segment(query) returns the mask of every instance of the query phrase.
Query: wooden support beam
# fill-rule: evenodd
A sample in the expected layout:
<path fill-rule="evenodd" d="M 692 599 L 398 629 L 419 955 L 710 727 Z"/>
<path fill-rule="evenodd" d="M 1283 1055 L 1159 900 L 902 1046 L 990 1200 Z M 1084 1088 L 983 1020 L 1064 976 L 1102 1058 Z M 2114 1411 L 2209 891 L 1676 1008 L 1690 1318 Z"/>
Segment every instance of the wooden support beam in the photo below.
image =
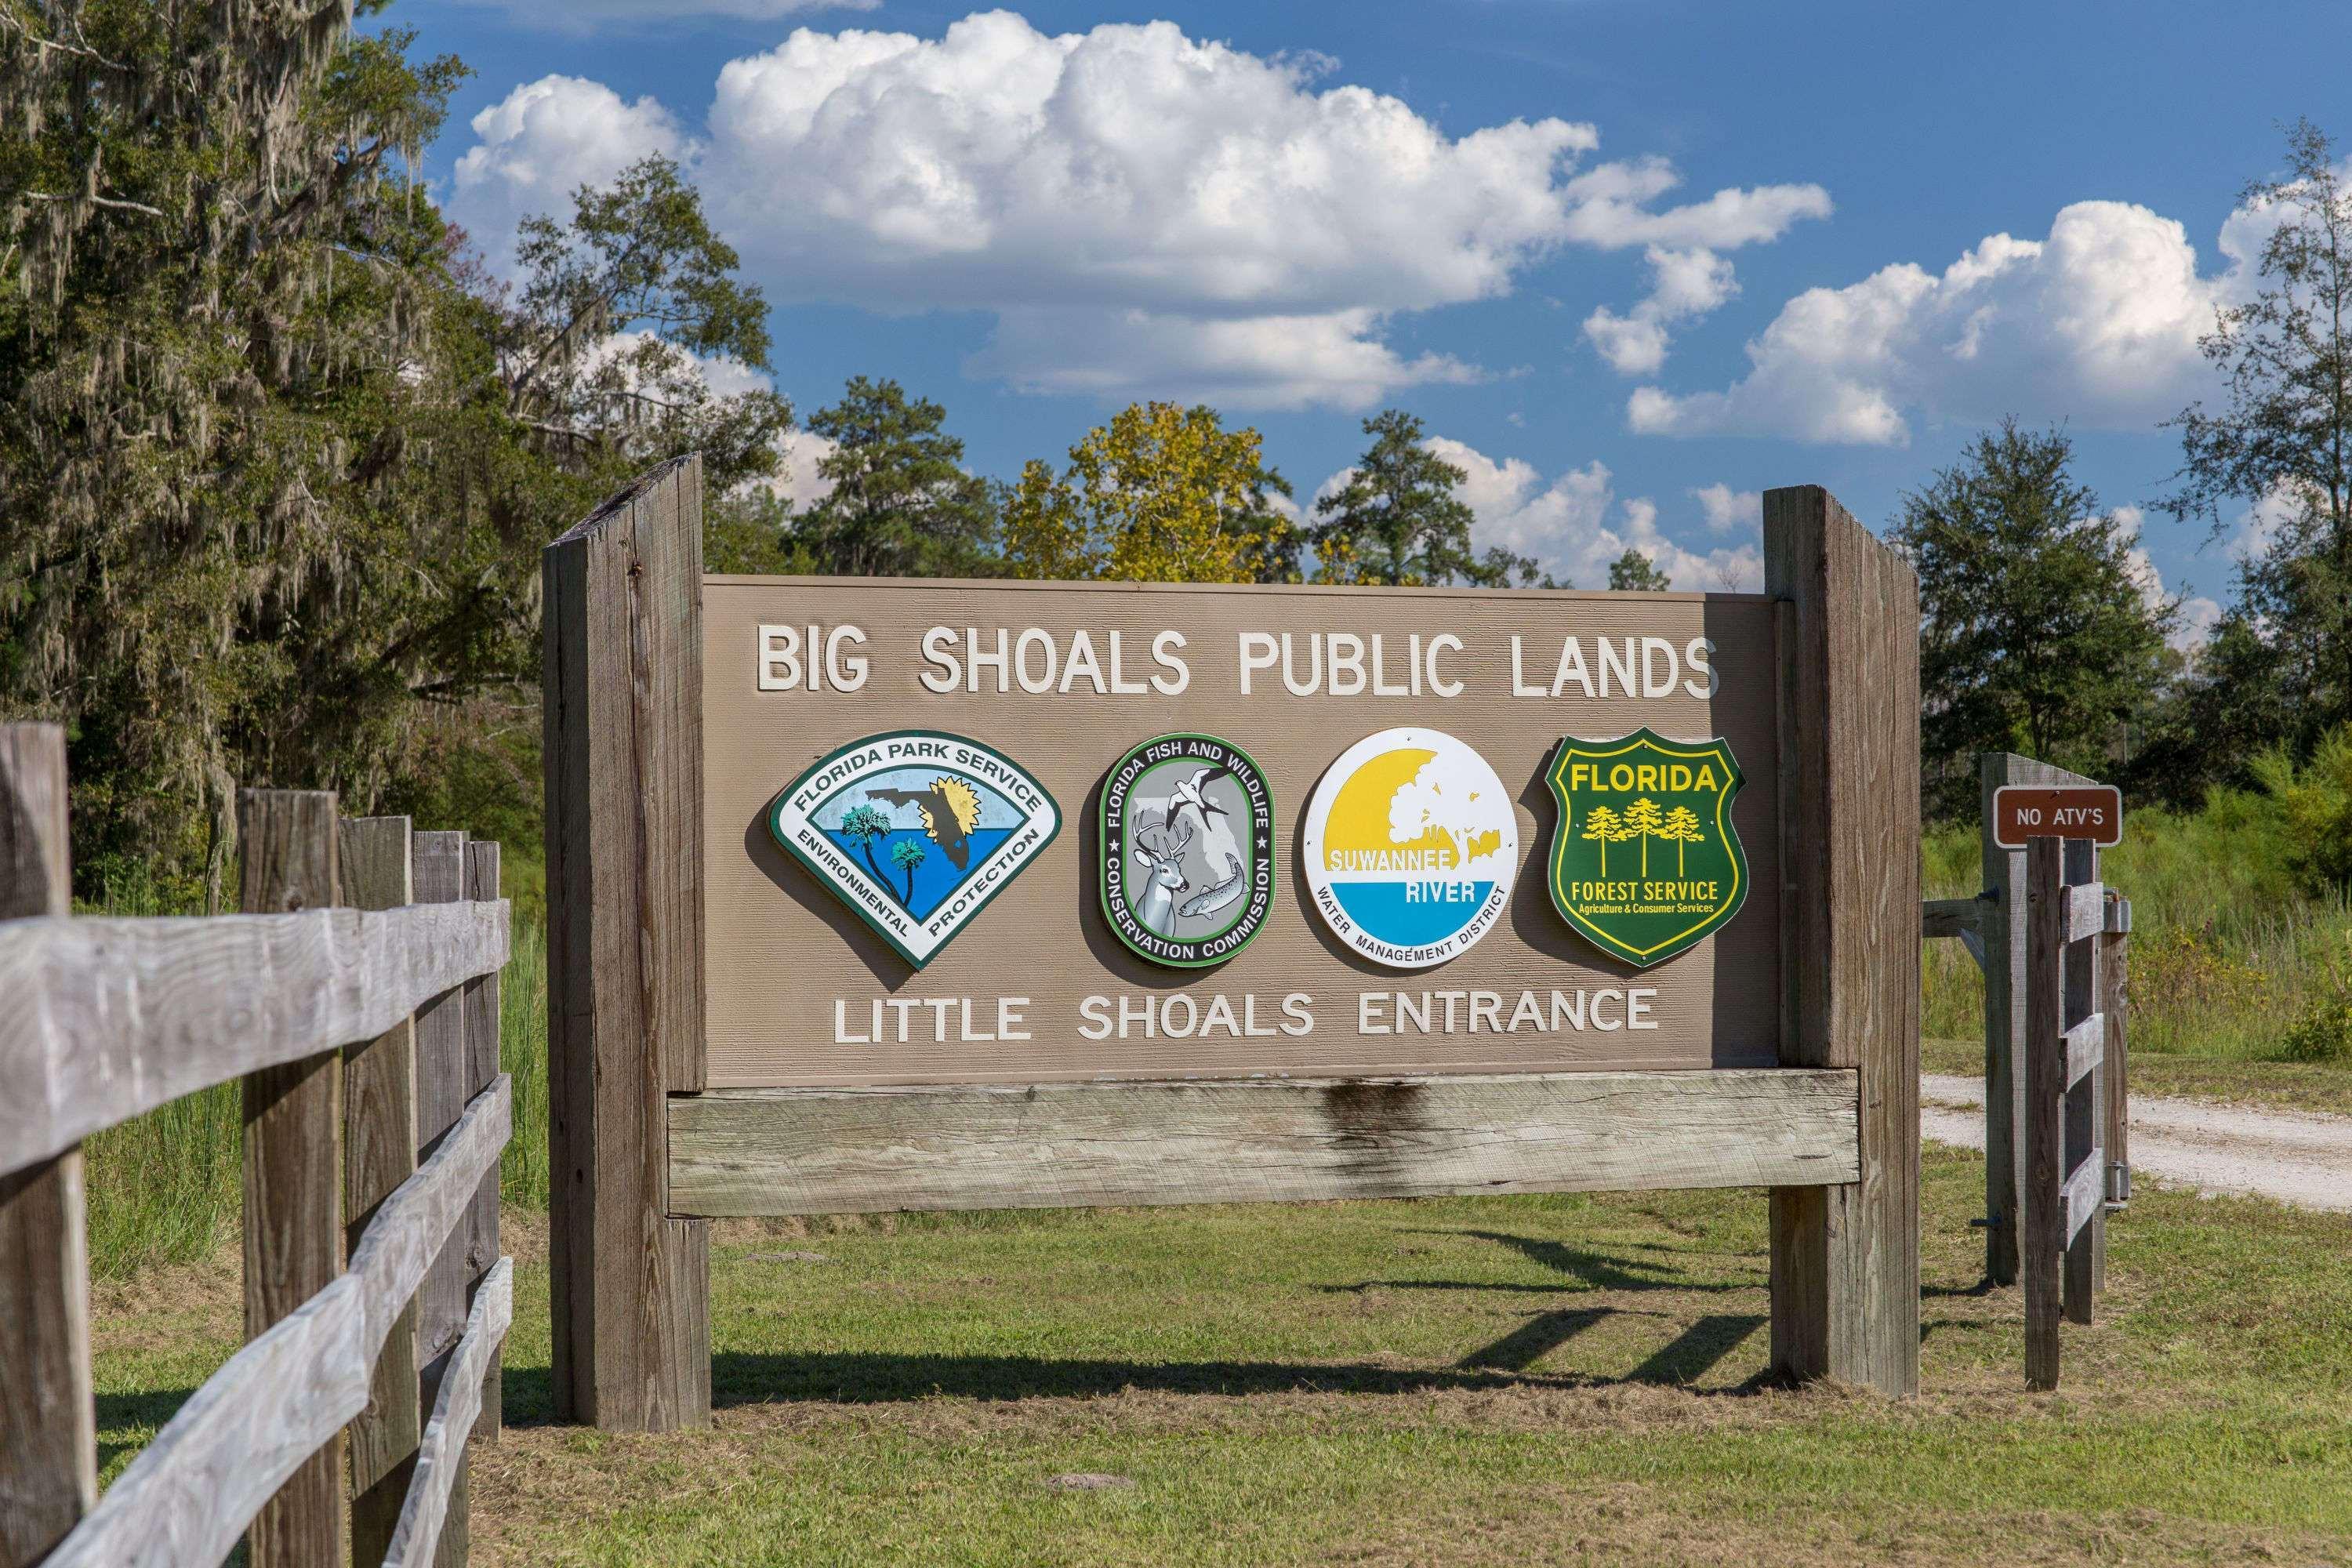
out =
<path fill-rule="evenodd" d="M 2062 1194 L 2062 1205 L 2064 1216 L 2063 1234 L 2066 1244 L 2070 1246 L 2078 1238 L 2085 1226 L 2095 1222 L 2104 1200 L 2105 1184 L 2103 1163 L 2098 1158 L 2088 1158 L 2077 1166 L 2065 1182 Z"/>
<path fill-rule="evenodd" d="M 428 1157 L 458 1121 L 471 1094 L 471 1068 L 465 989 L 462 985 L 429 1001 L 415 1015 L 417 1112 L 421 1151 Z M 467 1222 L 461 1217 L 427 1272 L 415 1303 L 421 1407 L 435 1406 L 447 1366 L 465 1328 L 468 1280 Z M 418 904 L 455 902 L 467 899 L 467 833 L 449 830 L 417 833 L 411 854 L 414 897 Z M 469 1498 L 463 1452 L 452 1458 L 451 1493 L 453 1526 L 440 1534 L 438 1561 L 446 1568 L 462 1568 L 469 1542 L 465 1526 Z"/>
<path fill-rule="evenodd" d="M 41 1560 L 95 1503 L 97 1491 L 82 1153 L 78 1144 L 0 1178 L 0 1568 L 26 1568 Z M 0 724 L 0 920 L 66 915 L 70 908 L 66 762 L 63 731 L 52 723 Z"/>
<path fill-rule="evenodd" d="M 346 1247 L 355 1254 L 377 1209 L 417 1168 L 414 1017 L 404 1017 L 383 1034 L 344 1048 Z M 372 1373 L 368 1407 L 349 1427 L 352 1561 L 362 1565 L 382 1563 L 408 1487 L 422 1427 L 414 1304 L 409 1303 L 393 1326 Z M 341 826 L 339 872 L 346 902 L 365 911 L 401 909 L 412 903 L 412 824 L 407 816 L 345 819 Z"/>
<path fill-rule="evenodd" d="M 244 1292 L 247 1335 L 253 1340 L 299 1310 L 342 1274 L 344 1263 L 341 1058 L 339 1043 L 319 1054 L 248 1075 L 244 1081 Z M 238 797 L 242 909 L 247 913 L 286 913 L 340 904 L 337 799 L 332 792 L 246 790 Z M 254 1515 L 247 1536 L 253 1568 L 330 1568 L 343 1562 L 347 1542 L 340 1441 L 331 1441 L 294 1468 L 282 1488 Z"/>
<path fill-rule="evenodd" d="M 1845 1184 L 1857 1179 L 1856 1079 L 1853 1070 L 1780 1069 L 1435 1076 L 1403 1079 L 1096 1082 L 993 1088 L 729 1090 L 671 1100 L 672 1194 L 678 1213 L 717 1217 L 1021 1207 L 1287 1201 L 1537 1192 Z"/>
<path fill-rule="evenodd" d="M 2095 1012 L 2066 1030 L 2062 1037 L 2061 1047 L 2065 1066 L 2065 1082 L 2070 1091 L 2085 1077 L 2104 1064 L 2105 1058 L 2105 1022 L 2104 1014 Z"/>
<path fill-rule="evenodd" d="M 2068 840 L 2063 853 L 2064 877 L 2069 886 L 2067 921 L 2070 938 L 2063 953 L 2064 1016 L 2071 1044 L 2074 1026 L 2092 1018 L 2098 1005 L 2099 932 L 2104 925 L 2104 889 L 2099 887 L 2098 847 L 2087 840 Z M 2077 1077 L 2071 1051 L 2066 1064 L 2068 1078 L 2063 1102 L 2062 1169 L 2072 1176 L 2084 1167 L 2092 1168 L 2104 1184 L 2104 1047 L 2085 1051 L 2085 1070 Z M 2105 1248 L 2103 1205 L 2094 1203 L 2084 1212 L 2085 1225 L 2067 1230 L 2062 1273 L 2062 1313 L 2068 1321 L 2087 1325 L 2094 1321 L 2100 1256 Z M 2073 935 L 2087 924 L 2087 933 Z"/>
<path fill-rule="evenodd" d="M 663 1430 L 708 1425 L 710 1384 L 707 1225 L 668 1215 L 666 1096 L 704 1088 L 700 571 L 701 500 L 699 459 L 689 457 L 655 469 L 551 545 L 542 556 L 551 1117 L 552 1374 L 558 1415 L 611 1429 Z"/>
<path fill-rule="evenodd" d="M 507 961 L 509 911 L 504 902 L 364 912 L 321 909 L 299 913 L 197 918 L 47 918 L 9 921 L 0 936 L 0 1077 L 20 1091 L 0 1099 L 0 1173 L 69 1150 L 80 1138 L 205 1088 L 373 1038 L 394 1026 L 421 1001 Z"/>
<path fill-rule="evenodd" d="M 486 1089 L 500 1072 L 501 975 L 495 971 L 467 982 L 464 989 L 468 1097 Z M 500 1174 L 495 1167 L 483 1180 L 467 1223 L 466 1249 L 468 1308 L 502 1257 L 500 1239 Z M 495 901 L 501 897 L 501 854 L 499 843 L 475 840 L 467 844 L 466 898 L 478 901 Z M 483 1440 L 496 1440 L 502 1429 L 502 1356 L 495 1342 L 485 1353 L 478 1416 L 471 1430 Z"/>
<path fill-rule="evenodd" d="M 2060 1376 L 2061 1264 L 2066 1237 L 2061 1186 L 2063 1174 L 2063 1056 L 2055 1047 L 2064 1031 L 2064 920 L 2063 848 L 2059 839 L 2040 837 L 2030 841 L 2027 856 L 2024 932 L 2025 1017 L 2028 1040 L 2024 1126 L 2026 1152 L 2020 1263 L 2024 1286 L 2026 1370 L 2030 1388 L 2054 1390 Z"/>
<path fill-rule="evenodd" d="M 1858 1070 L 1860 1179 L 1842 1186 L 1777 1186 L 1771 1199 L 1773 1364 L 1787 1376 L 1835 1378 L 1900 1396 L 1916 1393 L 1918 1371 L 1918 1194 L 1919 870 L 1916 855 L 1889 848 L 1916 844 L 1919 828 L 1919 617 L 1916 581 L 1909 568 L 1817 486 L 1769 490 L 1764 500 L 1767 590 L 1790 602 L 1781 658 L 1782 918 L 1785 931 L 1782 1065 Z"/>

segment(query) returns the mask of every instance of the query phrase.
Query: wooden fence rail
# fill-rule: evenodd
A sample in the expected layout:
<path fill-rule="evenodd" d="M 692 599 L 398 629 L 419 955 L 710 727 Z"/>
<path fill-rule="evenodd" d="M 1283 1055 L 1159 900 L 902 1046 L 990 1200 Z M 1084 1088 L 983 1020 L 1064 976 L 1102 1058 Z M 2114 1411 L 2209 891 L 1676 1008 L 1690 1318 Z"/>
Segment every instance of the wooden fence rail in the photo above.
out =
<path fill-rule="evenodd" d="M 465 1457 L 469 1438 L 496 1433 L 498 1350 L 511 1317 L 511 1264 L 498 1254 L 497 1173 L 512 1122 L 511 1084 L 497 1071 L 497 977 L 508 956 L 509 907 L 499 897 L 497 846 L 410 832 L 404 818 L 339 822 L 331 793 L 247 791 L 240 798 L 242 916 L 152 920 L 66 919 L 64 744 L 51 726 L 0 725 L 0 1568 L 215 1564 L 247 1534 L 252 1564 L 462 1563 L 466 1548 Z M 247 1345 L 194 1393 L 102 1496 L 97 1493 L 79 1141 L 190 1092 L 234 1080 L 245 1084 Z M 431 1280 L 446 1280 L 449 1331 L 420 1356 L 417 1303 Z M 416 902 L 412 862 L 425 842 L 458 873 L 438 901 Z M 429 1059 L 409 1044 L 419 1011 L 446 1019 Z M 420 1138 L 419 1102 L 452 1108 Z M 349 1524 L 340 1435 L 352 1426 Z"/>

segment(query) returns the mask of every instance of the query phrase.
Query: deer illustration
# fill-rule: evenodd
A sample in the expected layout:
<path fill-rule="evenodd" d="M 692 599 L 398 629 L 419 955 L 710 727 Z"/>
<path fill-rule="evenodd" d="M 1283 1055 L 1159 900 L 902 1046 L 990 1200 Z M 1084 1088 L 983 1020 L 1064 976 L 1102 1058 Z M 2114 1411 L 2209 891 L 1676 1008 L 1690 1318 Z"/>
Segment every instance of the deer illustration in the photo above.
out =
<path fill-rule="evenodd" d="M 1148 823 L 1130 837 L 1141 870 L 1142 891 L 1131 900 L 1139 921 L 1147 929 L 1163 936 L 1173 936 L 1177 896 L 1190 889 L 1181 869 L 1182 856 L 1193 835 L 1191 824 L 1172 821 L 1174 808 L 1157 823 Z"/>

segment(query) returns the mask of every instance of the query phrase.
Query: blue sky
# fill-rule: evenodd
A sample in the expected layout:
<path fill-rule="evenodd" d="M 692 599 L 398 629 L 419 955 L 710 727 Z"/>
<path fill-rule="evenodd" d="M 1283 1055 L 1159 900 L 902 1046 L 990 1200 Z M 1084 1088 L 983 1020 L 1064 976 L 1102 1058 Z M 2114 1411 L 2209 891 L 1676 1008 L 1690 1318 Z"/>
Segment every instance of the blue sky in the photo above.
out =
<path fill-rule="evenodd" d="M 1413 410 L 1472 472 L 1482 531 L 1598 586 L 1595 564 L 1629 542 L 1656 553 L 1687 587 L 1753 576 L 1752 491 L 1820 481 L 1875 527 L 1973 432 L 2004 413 L 2070 424 L 2087 479 L 2109 505 L 2147 507 L 2146 547 L 2167 586 L 2227 598 L 2231 547 L 2154 512 L 2179 449 L 2157 421 L 2210 387 L 2193 338 L 2252 279 L 2221 245 L 2259 246 L 2261 215 L 2233 215 L 2238 188 L 2279 163 L 2279 122 L 2303 113 L 2341 131 L 2343 7 L 2266 2 L 2257 28 L 2235 7 L 2171 3 L 1752 5 L 1545 0 L 1265 5 L 1034 3 L 996 16 L 888 0 L 861 9 L 716 0 L 700 15 L 643 0 L 411 1 L 385 15 L 476 68 L 428 164 L 447 202 L 495 256 L 516 213 L 559 206 L 571 185 L 653 147 L 684 155 L 774 307 L 775 384 L 810 411 L 856 373 L 892 376 L 946 405 L 978 470 L 1009 475 L 1137 395 L 1205 396 L 1256 426 L 1303 500 L 1360 448 L 1360 419 L 1389 404 Z"/>

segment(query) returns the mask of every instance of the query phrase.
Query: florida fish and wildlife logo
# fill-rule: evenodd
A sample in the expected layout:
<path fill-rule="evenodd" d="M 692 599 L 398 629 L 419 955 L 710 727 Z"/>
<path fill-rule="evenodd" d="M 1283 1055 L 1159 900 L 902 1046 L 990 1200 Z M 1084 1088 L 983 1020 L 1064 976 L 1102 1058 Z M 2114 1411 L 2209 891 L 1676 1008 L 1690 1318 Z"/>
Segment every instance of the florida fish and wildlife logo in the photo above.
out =
<path fill-rule="evenodd" d="M 1171 732 L 1143 742 L 1118 758 L 1105 780 L 1098 816 L 1100 901 L 1107 921 L 1123 944 L 1149 961 L 1174 967 L 1203 967 L 1230 959 L 1258 934 L 1272 910 L 1275 885 L 1273 799 L 1264 772 L 1244 750 L 1219 737 Z"/>
<path fill-rule="evenodd" d="M 1559 810 L 1549 862 L 1549 886 L 1554 905 L 1577 931 L 1612 955 L 1645 968 L 1680 953 L 1730 920 L 1741 907 L 1749 886 L 1747 858 L 1732 822 L 1731 805 L 1745 779 L 1726 741 L 1674 742 L 1645 728 L 1610 742 L 1564 738 L 1546 775 Z"/>
<path fill-rule="evenodd" d="M 1439 731 L 1405 726 L 1370 734 L 1344 752 L 1319 781 L 1299 830 L 1304 867 L 1316 912 L 1337 937 L 1365 956 L 1388 966 L 1415 970 L 1444 963 L 1466 951 L 1502 920 L 1517 868 L 1518 829 L 1510 796 L 1488 762 L 1464 742 Z"/>
<path fill-rule="evenodd" d="M 767 814 L 770 831 L 781 847 L 814 875 L 916 968 L 922 968 L 1038 857 L 1058 832 L 1061 814 L 1052 795 L 1024 768 L 989 746 L 943 731 L 904 730 L 866 736 L 824 757 L 777 795 Z"/>

